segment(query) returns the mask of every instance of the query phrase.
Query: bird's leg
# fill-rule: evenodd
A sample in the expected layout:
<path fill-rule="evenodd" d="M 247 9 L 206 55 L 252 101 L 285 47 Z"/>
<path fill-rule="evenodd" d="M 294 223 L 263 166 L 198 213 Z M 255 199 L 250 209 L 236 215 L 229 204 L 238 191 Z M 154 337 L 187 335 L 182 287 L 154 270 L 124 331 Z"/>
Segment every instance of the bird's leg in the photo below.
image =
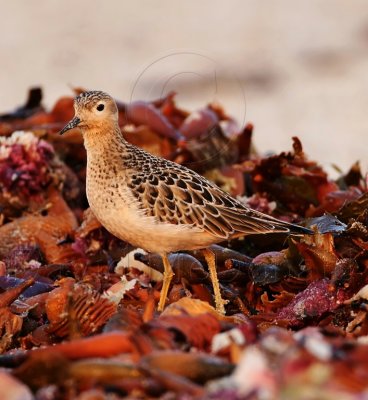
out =
<path fill-rule="evenodd" d="M 161 290 L 159 303 L 158 306 L 158 311 L 163 311 L 165 304 L 170 284 L 172 279 L 174 275 L 172 268 L 170 264 L 166 253 L 162 253 L 161 255 L 163 262 L 164 268 L 163 281 L 163 285 Z"/>
<path fill-rule="evenodd" d="M 207 249 L 203 249 L 202 251 L 209 268 L 210 276 L 212 283 L 214 292 L 216 309 L 219 313 L 224 314 L 225 314 L 225 309 L 224 305 L 228 302 L 222 299 L 220 291 L 219 282 L 217 277 L 216 264 L 215 255 L 211 250 Z"/>

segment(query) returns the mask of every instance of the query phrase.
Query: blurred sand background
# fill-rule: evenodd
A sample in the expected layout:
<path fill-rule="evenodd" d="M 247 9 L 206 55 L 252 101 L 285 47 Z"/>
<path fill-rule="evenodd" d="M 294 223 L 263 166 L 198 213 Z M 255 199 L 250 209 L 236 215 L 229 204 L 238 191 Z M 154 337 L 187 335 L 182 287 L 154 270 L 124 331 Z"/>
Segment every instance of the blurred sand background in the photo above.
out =
<path fill-rule="evenodd" d="M 368 144 L 368 4 L 366 0 L 327 0 L 281 1 L 238 0 L 222 1 L 206 0 L 185 2 L 162 0 L 121 1 L 117 0 L 101 1 L 92 0 L 66 1 L 47 0 L 19 1 L 0 0 L 1 29 L 0 42 L 0 112 L 9 110 L 22 103 L 30 86 L 42 85 L 44 91 L 44 104 L 51 107 L 58 97 L 71 93 L 70 86 L 82 86 L 89 89 L 101 89 L 124 101 L 155 98 L 172 90 L 178 90 L 178 104 L 194 109 L 212 101 L 220 101 L 229 113 L 235 115 L 241 124 L 252 122 L 255 126 L 255 144 L 261 152 L 286 150 L 291 148 L 291 136 L 299 135 L 310 158 L 318 160 L 326 166 L 335 163 L 345 170 L 355 161 L 360 159 L 365 169 Z"/>

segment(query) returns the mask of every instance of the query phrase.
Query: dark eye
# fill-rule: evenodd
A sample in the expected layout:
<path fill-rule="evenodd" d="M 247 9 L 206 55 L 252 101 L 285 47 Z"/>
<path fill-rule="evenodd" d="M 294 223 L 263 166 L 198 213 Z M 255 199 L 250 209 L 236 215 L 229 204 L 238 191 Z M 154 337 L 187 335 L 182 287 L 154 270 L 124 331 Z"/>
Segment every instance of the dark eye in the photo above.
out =
<path fill-rule="evenodd" d="M 104 104 L 98 104 L 97 107 L 98 112 L 99 111 L 103 111 L 104 109 Z"/>

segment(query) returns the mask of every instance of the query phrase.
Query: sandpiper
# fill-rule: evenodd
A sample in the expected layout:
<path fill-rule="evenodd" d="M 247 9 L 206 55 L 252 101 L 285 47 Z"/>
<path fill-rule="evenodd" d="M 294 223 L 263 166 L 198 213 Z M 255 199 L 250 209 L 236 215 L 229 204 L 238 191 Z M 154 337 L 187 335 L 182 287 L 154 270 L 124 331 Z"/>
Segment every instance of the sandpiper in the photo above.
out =
<path fill-rule="evenodd" d="M 81 130 L 87 154 L 87 174 L 86 187 L 89 204 L 96 217 L 106 229 L 119 238 L 147 251 L 159 253 L 162 257 L 164 266 L 164 275 L 158 308 L 161 312 L 164 307 L 173 273 L 167 254 L 174 251 L 202 249 L 208 266 L 213 286 L 216 309 L 221 313 L 225 313 L 225 302 L 221 297 L 214 255 L 207 246 L 230 239 L 250 234 L 277 232 L 301 234 L 311 232 L 306 228 L 284 222 L 249 208 L 194 171 L 173 162 L 155 156 L 127 142 L 122 135 L 118 123 L 118 110 L 114 99 L 106 93 L 99 91 L 88 91 L 77 96 L 74 102 L 75 116 L 62 130 L 60 134 L 77 127 Z"/>

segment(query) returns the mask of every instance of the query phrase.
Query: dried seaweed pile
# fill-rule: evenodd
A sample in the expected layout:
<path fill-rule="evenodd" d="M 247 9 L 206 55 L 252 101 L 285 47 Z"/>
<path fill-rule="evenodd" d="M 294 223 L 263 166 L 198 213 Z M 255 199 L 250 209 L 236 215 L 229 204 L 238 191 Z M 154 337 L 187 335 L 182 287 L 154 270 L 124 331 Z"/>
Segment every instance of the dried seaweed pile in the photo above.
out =
<path fill-rule="evenodd" d="M 218 315 L 212 306 L 211 282 L 200 252 L 183 252 L 169 255 L 175 274 L 166 310 L 160 315 L 155 310 L 161 287 L 163 267 L 159 256 L 136 249 L 110 235 L 98 222 L 88 208 L 85 192 L 85 153 L 78 130 L 62 138 L 57 133 L 74 115 L 72 96 L 59 99 L 50 112 L 41 106 L 41 90 L 33 89 L 25 106 L 0 116 L 0 366 L 0 399 L 116 399 L 120 398 L 209 399 L 302 399 L 355 399 L 368 394 L 368 210 L 367 182 L 357 163 L 336 181 L 331 180 L 320 166 L 305 155 L 300 140 L 294 137 L 292 151 L 262 159 L 251 146 L 252 125 L 242 128 L 217 105 L 212 104 L 192 114 L 176 107 L 173 94 L 154 102 L 118 103 L 121 129 L 127 140 L 153 153 L 186 165 L 206 176 L 253 208 L 282 219 L 311 227 L 316 234 L 289 238 L 282 235 L 253 236 L 214 247 L 223 297 L 228 300 L 226 316 Z"/>

